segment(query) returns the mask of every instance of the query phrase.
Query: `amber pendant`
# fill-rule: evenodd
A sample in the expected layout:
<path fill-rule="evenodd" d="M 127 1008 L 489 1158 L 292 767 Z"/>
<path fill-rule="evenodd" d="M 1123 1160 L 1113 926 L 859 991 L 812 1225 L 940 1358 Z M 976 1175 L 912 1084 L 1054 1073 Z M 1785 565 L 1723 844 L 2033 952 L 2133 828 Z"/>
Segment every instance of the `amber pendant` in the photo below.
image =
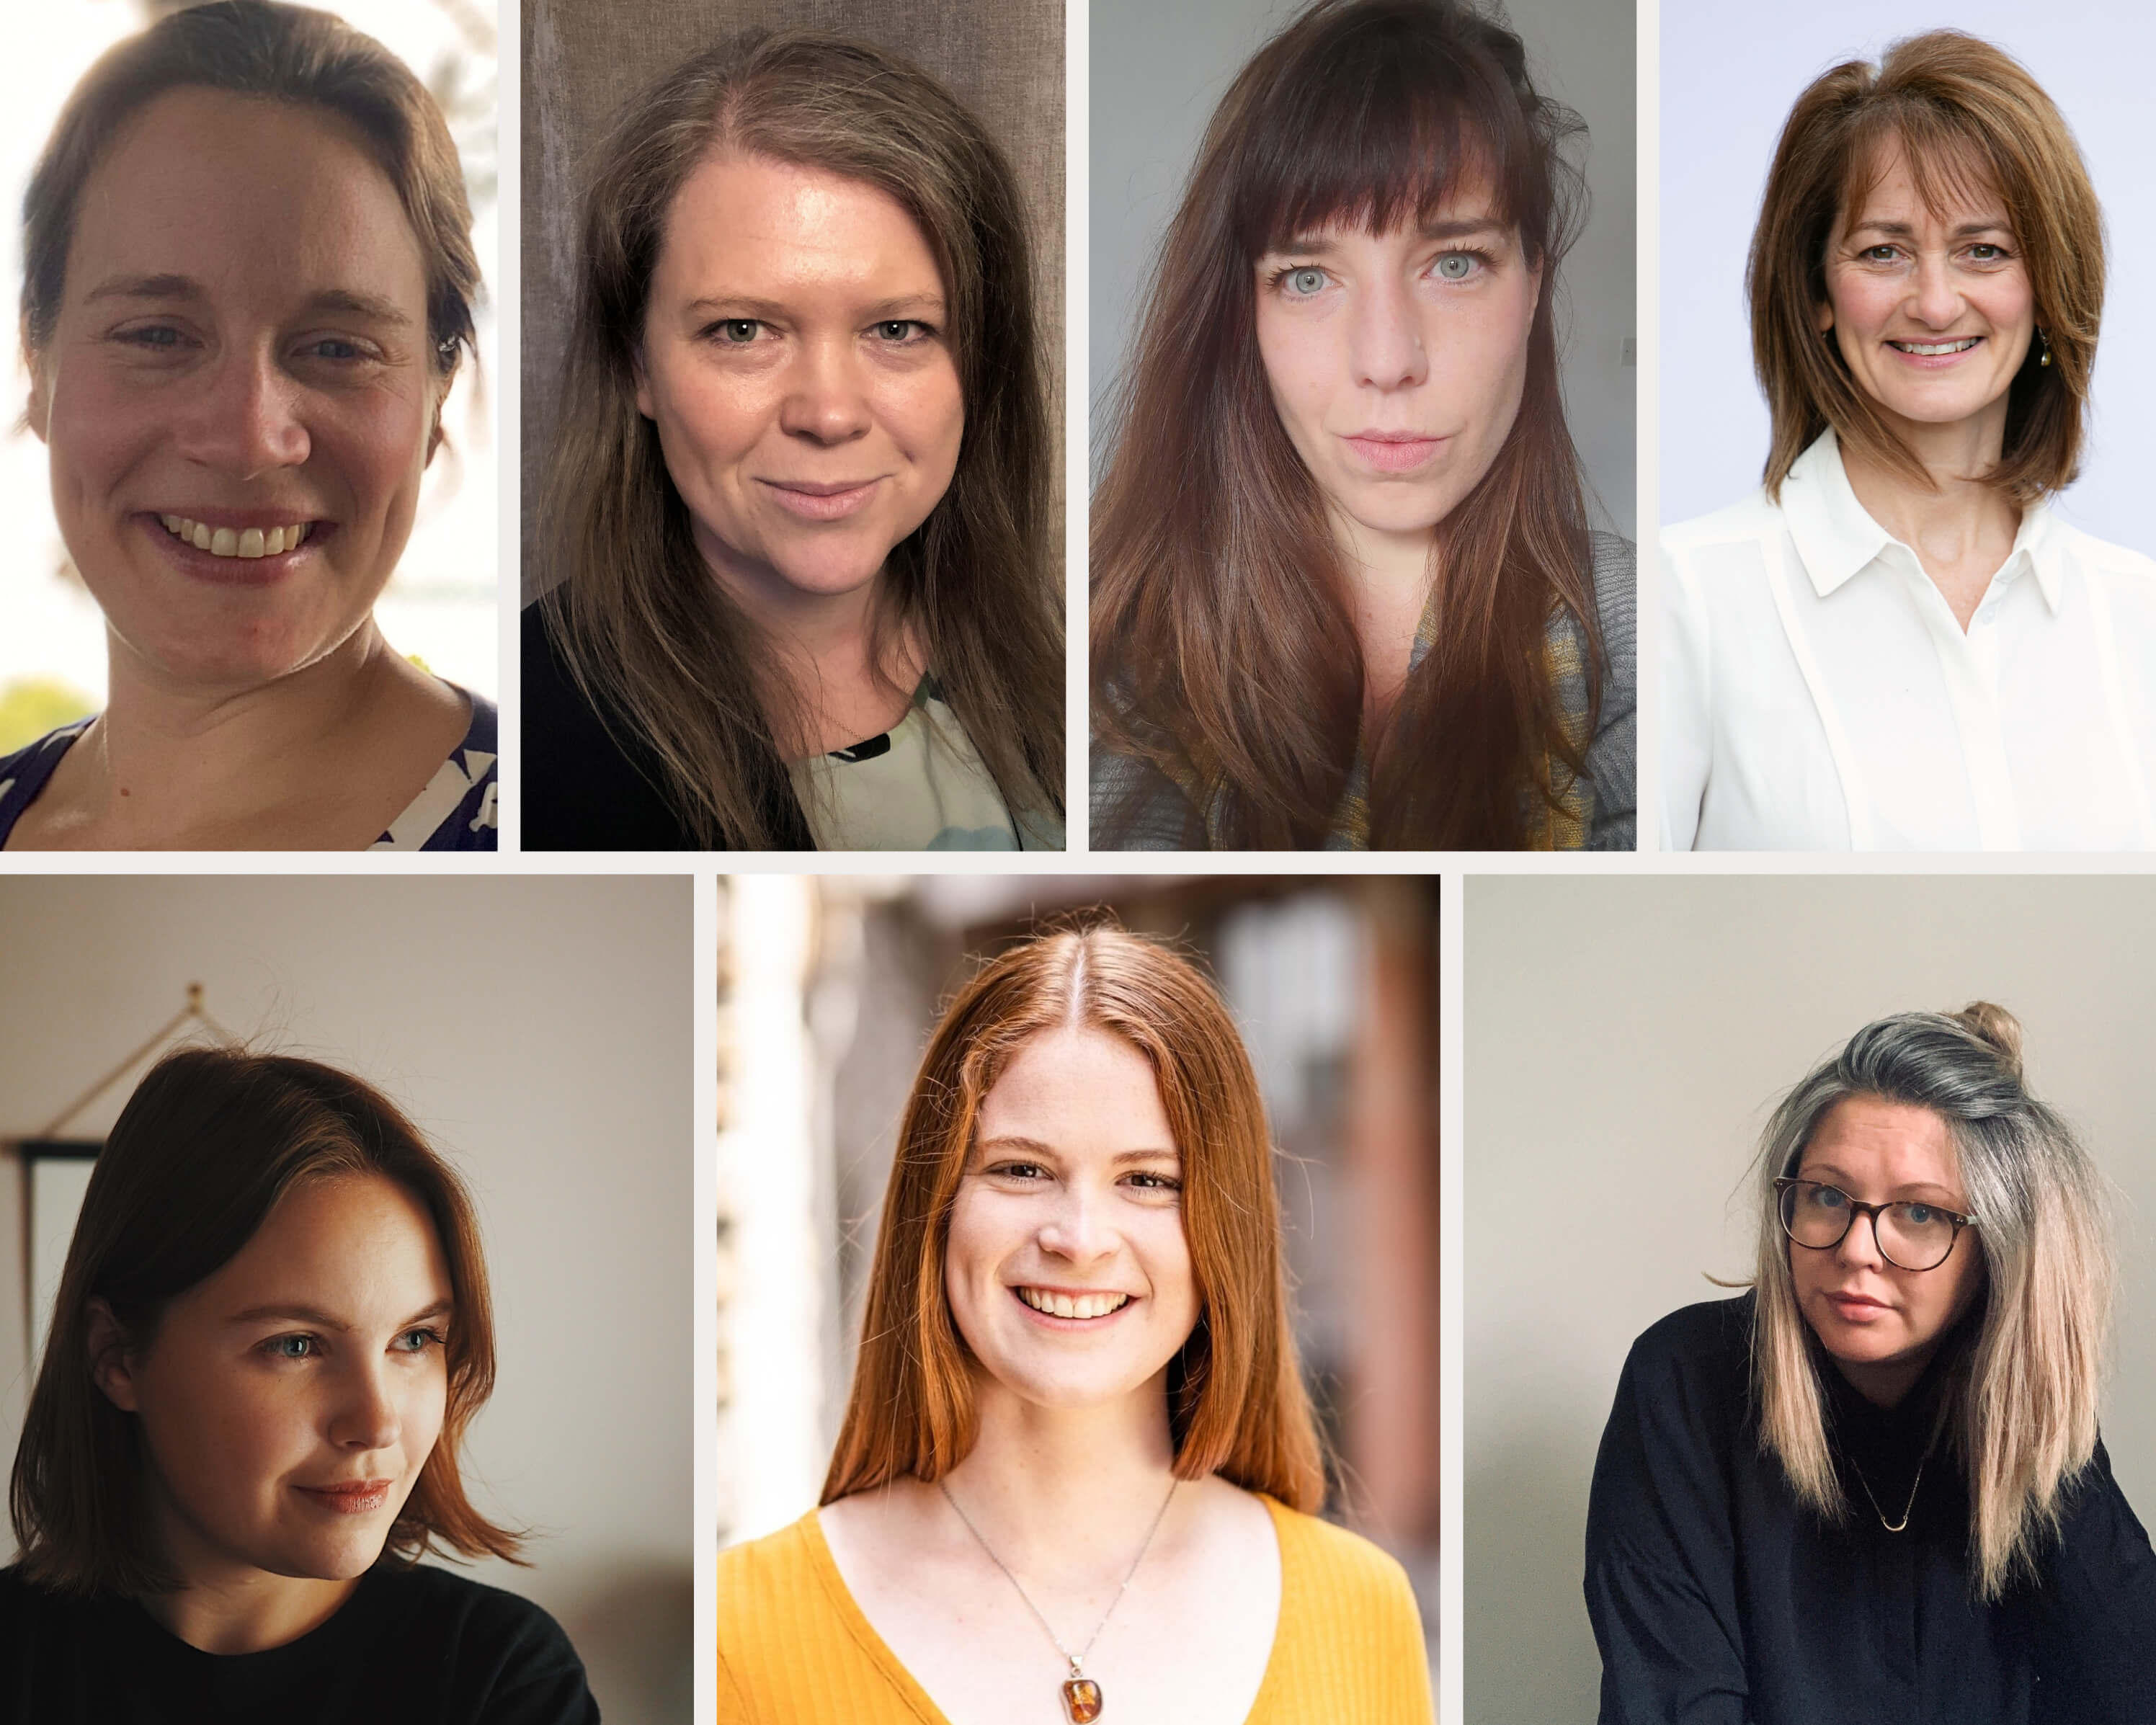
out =
<path fill-rule="evenodd" d="M 1101 1717 L 1103 1707 L 1101 1691 L 1096 1681 L 1075 1676 L 1061 1685 L 1064 1706 L 1071 1725 L 1089 1725 Z"/>

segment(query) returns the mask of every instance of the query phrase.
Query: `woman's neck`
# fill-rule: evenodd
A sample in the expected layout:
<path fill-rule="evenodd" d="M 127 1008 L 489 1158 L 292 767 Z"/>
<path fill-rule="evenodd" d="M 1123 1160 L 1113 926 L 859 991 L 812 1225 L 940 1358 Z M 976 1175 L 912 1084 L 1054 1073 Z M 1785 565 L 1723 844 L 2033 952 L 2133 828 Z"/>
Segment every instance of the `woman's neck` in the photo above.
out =
<path fill-rule="evenodd" d="M 253 1653 L 285 1645 L 326 1623 L 352 1596 L 362 1579 L 319 1579 L 276 1574 L 212 1548 L 152 1486 L 154 1512 L 167 1566 L 185 1579 L 172 1592 L 143 1596 L 139 1603 L 169 1633 L 199 1651 L 224 1656 Z"/>
<path fill-rule="evenodd" d="M 1021 1575 L 1109 1576 L 1112 1586 L 1129 1568 L 1158 1516 L 1173 1481 L 1173 1454 L 1163 1385 L 1158 1382 L 1137 1396 L 1083 1409 L 1050 1409 L 1024 1402 L 993 1385 L 977 1389 L 978 1435 L 973 1449 L 944 1481 L 956 1502 L 1001 1563 Z"/>
<path fill-rule="evenodd" d="M 2003 448 L 2003 402 L 1999 413 L 1942 426 L 1901 422 L 1894 428 L 1932 482 L 1929 489 L 1842 444 L 1842 463 L 1852 491 L 1868 515 L 1890 535 L 1914 551 L 1925 572 L 1938 588 L 1965 632 L 1993 575 L 2010 555 L 2020 523 L 2020 510 L 2012 500 L 1983 481 L 1998 465 Z"/>
<path fill-rule="evenodd" d="M 1435 530 L 1397 533 L 1378 532 L 1332 509 L 1329 514 L 1346 586 L 1346 594 L 1364 667 L 1363 726 L 1366 738 L 1380 729 L 1411 671 L 1415 638 L 1438 577 Z"/>

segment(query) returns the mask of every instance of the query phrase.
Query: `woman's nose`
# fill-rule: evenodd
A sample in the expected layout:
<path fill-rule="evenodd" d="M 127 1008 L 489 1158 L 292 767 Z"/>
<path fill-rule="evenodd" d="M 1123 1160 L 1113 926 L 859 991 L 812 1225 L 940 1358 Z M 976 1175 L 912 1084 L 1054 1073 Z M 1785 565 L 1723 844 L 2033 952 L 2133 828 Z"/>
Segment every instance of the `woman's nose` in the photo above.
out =
<path fill-rule="evenodd" d="M 1380 279 L 1358 296 L 1350 310 L 1350 359 L 1357 383 L 1388 390 L 1418 385 L 1428 377 L 1428 360 L 1421 309 L 1406 282 Z"/>
<path fill-rule="evenodd" d="M 794 362 L 781 409 L 781 429 L 820 444 L 839 444 L 862 435 L 871 423 L 860 364 L 849 341 L 825 339 L 807 344 Z"/>
<path fill-rule="evenodd" d="M 1885 1261 L 1878 1244 L 1876 1216 L 1867 1213 L 1861 1213 L 1854 1217 L 1837 1250 L 1839 1256 L 1852 1268 L 1877 1268 Z"/>
<path fill-rule="evenodd" d="M 385 1450 L 395 1445 L 401 1435 L 401 1411 L 394 1384 L 385 1363 L 377 1362 L 355 1366 L 337 1382 L 336 1403 L 331 1411 L 329 1435 L 331 1442 L 343 1449 L 362 1452 Z"/>
<path fill-rule="evenodd" d="M 1928 327 L 1943 331 L 1950 327 L 1960 314 L 1963 301 L 1947 259 L 1936 254 L 1919 258 L 1912 286 L 1912 311 L 1916 319 Z"/>
<path fill-rule="evenodd" d="M 1101 1202 L 1076 1183 L 1069 1183 L 1060 1190 L 1039 1232 L 1039 1243 L 1044 1251 L 1072 1263 L 1086 1263 L 1106 1255 L 1114 1250 L 1116 1243 Z"/>
<path fill-rule="evenodd" d="M 223 357 L 196 398 L 182 431 L 183 453 L 198 462 L 243 479 L 305 463 L 311 450 L 311 440 L 301 408 L 301 388 L 276 365 L 273 355 L 233 352 Z"/>

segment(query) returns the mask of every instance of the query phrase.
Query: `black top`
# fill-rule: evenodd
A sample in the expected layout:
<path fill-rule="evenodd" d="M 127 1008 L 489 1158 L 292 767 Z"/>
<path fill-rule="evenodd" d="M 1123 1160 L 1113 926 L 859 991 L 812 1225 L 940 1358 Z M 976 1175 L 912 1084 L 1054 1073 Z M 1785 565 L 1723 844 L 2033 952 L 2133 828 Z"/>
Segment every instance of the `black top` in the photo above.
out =
<path fill-rule="evenodd" d="M 0 1570 L 0 1725 L 597 1725 L 599 1717 L 578 1656 L 555 1620 L 530 1601 L 434 1568 L 381 1566 L 370 1572 L 333 1618 L 295 1641 L 256 1654 L 214 1656 L 173 1637 L 133 1600 L 107 1597 L 86 1601 L 64 1598 L 25 1582 L 16 1568 Z"/>
<path fill-rule="evenodd" d="M 588 701 L 562 661 L 540 603 L 526 607 L 521 618 L 522 845 L 526 850 L 700 850 L 706 848 L 665 790 L 665 772 L 634 726 L 616 712 L 601 713 Z M 814 850 L 814 842 L 790 790 L 774 786 L 770 801 L 773 829 L 793 835 L 787 849 Z"/>
<path fill-rule="evenodd" d="M 2066 1502 L 2060 1543 L 2043 1554 L 2040 1576 L 1989 1607 L 1972 1603 L 1967 1554 L 1970 1509 L 1958 1458 L 1943 1435 L 1932 1448 L 1950 1348 L 1894 1409 L 1878 1409 L 1825 1369 L 1832 1446 L 1852 1512 L 1838 1527 L 1799 1505 L 1779 1463 L 1761 1451 L 1752 1414 L 1749 1353 L 1753 1301 L 1749 1296 L 1680 1310 L 1643 1334 L 1629 1355 L 1596 1463 L 1587 1527 L 1585 1595 L 1604 1663 L 1600 1720 L 1612 1725 L 2124 1725 L 2156 1721 L 2156 1554 L 2113 1479 L 2101 1443 Z M 1909 1510 L 1906 1532 L 1888 1532 L 1866 1490 L 1891 1521 Z"/>

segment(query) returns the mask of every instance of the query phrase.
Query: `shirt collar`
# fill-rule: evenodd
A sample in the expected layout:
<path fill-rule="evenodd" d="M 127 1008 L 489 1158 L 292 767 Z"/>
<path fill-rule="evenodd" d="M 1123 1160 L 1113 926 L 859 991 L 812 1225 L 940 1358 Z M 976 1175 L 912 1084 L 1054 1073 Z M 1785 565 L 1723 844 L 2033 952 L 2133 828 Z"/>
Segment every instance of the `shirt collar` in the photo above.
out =
<path fill-rule="evenodd" d="M 1815 593 L 1823 598 L 1837 590 L 1897 542 L 1866 511 L 1848 482 L 1834 430 L 1830 427 L 1796 459 L 1783 485 L 1780 502 L 1784 518 Z M 1999 575 L 2002 581 L 2012 580 L 2025 565 L 2033 571 L 2048 608 L 2058 610 L 2063 576 L 2061 544 L 2048 502 L 2040 501 L 2025 507 L 2013 547 Z"/>

